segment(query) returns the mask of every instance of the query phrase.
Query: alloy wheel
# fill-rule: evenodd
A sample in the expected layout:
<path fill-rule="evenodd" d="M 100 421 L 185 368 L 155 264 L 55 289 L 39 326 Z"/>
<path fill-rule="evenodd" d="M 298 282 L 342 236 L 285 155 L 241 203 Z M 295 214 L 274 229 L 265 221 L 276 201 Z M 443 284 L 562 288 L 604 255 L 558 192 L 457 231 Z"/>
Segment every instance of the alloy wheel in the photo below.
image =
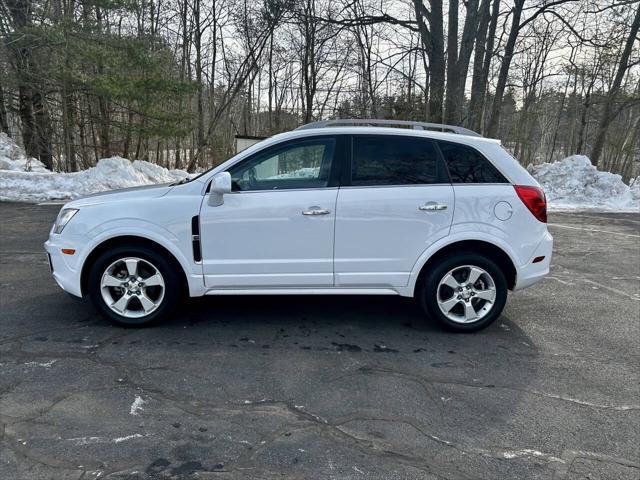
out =
<path fill-rule="evenodd" d="M 103 300 L 110 309 L 119 315 L 129 318 L 139 318 L 147 316 L 156 310 L 162 303 L 165 293 L 165 281 L 158 268 L 148 261 L 137 257 L 125 257 L 115 261 L 106 268 L 101 278 L 100 287 Z"/>
<path fill-rule="evenodd" d="M 491 311 L 496 301 L 496 288 L 494 280 L 487 271 L 477 266 L 469 265 L 462 265 L 451 270 L 440 280 L 437 291 L 437 301 L 440 311 L 452 322 L 465 324 L 479 321 Z"/>

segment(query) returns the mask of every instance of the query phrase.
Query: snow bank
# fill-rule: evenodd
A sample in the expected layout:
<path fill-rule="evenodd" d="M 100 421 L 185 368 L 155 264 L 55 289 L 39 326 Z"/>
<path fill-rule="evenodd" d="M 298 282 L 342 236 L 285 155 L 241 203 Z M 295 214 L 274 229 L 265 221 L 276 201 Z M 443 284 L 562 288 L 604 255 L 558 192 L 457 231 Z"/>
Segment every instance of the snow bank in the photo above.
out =
<path fill-rule="evenodd" d="M 0 170 L 24 171 L 45 172 L 49 172 L 46 168 L 40 161 L 33 158 L 28 158 L 25 154 L 23 149 L 19 146 L 3 132 L 0 132 Z"/>
<path fill-rule="evenodd" d="M 637 180 L 633 182 L 631 187 L 625 184 L 620 175 L 600 171 L 592 164 L 588 157 L 581 155 L 574 155 L 560 161 L 552 163 L 546 163 L 527 167 L 529 171 L 544 188 L 551 210 L 598 210 L 621 211 L 640 211 L 640 185 Z"/>
<path fill-rule="evenodd" d="M 143 161 L 132 161 L 119 157 L 115 157 L 99 160 L 96 166 L 80 172 L 70 173 L 54 173 L 49 171 L 36 159 L 28 159 L 22 150 L 4 134 L 0 134 L 0 200 L 33 202 L 71 199 L 97 192 L 144 185 L 173 182 L 190 176 L 187 172 L 180 170 L 171 170 Z"/>
<path fill-rule="evenodd" d="M 281 179 L 304 178 L 318 178 L 320 169 L 320 167 L 303 167 L 297 170 L 268 177 L 266 179 Z"/>

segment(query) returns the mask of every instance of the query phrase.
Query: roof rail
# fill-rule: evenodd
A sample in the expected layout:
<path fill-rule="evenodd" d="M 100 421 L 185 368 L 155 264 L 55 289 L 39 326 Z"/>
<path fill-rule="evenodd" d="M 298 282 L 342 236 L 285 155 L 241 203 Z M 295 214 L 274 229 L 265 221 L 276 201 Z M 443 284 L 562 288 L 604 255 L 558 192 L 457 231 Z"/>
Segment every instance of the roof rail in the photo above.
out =
<path fill-rule="evenodd" d="M 449 133 L 454 133 L 462 135 L 481 137 L 481 135 L 474 131 L 458 126 L 435 123 L 431 123 L 415 121 L 394 120 L 380 119 L 337 119 L 333 120 L 327 120 L 309 123 L 299 127 L 295 130 L 302 130 L 322 128 L 334 126 L 372 126 L 376 127 L 393 126 L 407 126 L 417 130 L 431 130 Z"/>

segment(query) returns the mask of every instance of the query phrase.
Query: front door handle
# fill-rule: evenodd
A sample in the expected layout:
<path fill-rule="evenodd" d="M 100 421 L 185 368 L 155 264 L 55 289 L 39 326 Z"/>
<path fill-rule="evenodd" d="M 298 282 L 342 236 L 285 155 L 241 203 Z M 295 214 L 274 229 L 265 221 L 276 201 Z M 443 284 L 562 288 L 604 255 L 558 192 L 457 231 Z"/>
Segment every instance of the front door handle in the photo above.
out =
<path fill-rule="evenodd" d="M 434 202 L 428 202 L 424 204 L 419 206 L 418 209 L 422 211 L 438 211 L 447 209 L 447 205 L 445 204 L 438 203 Z"/>
<path fill-rule="evenodd" d="M 325 215 L 330 214 L 330 211 L 317 206 L 312 206 L 307 209 L 302 211 L 302 214 L 308 216 Z"/>

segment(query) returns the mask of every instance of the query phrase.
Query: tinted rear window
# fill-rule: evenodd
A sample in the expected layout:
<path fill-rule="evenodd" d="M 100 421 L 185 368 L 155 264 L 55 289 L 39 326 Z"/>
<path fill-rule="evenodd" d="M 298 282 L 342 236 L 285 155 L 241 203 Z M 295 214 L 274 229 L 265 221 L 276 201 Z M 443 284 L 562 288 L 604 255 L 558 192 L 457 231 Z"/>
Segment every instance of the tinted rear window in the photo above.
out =
<path fill-rule="evenodd" d="M 508 183 L 505 177 L 481 154 L 473 148 L 458 144 L 446 142 L 438 142 L 447 166 L 452 183 Z"/>
<path fill-rule="evenodd" d="M 351 182 L 353 186 L 374 185 L 400 185 L 442 183 L 443 179 L 439 166 L 440 162 L 434 145 L 431 140 L 412 137 L 400 136 L 381 136 L 365 135 L 367 136 L 353 136 L 353 149 Z"/>

